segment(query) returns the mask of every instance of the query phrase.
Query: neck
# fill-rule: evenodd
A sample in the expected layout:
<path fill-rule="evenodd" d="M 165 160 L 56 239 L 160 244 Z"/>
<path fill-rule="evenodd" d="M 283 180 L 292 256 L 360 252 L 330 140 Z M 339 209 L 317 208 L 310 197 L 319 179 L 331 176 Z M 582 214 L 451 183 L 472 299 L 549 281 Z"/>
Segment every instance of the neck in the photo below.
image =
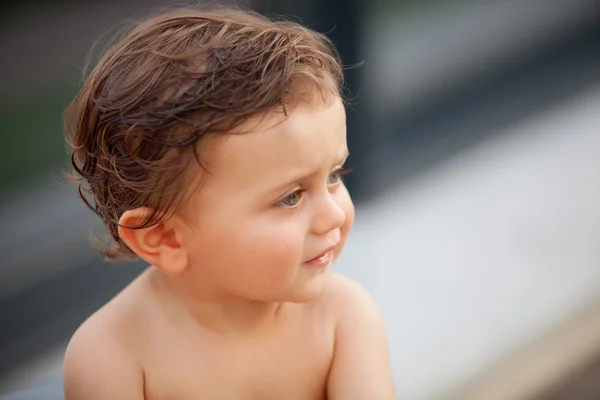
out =
<path fill-rule="evenodd" d="M 194 287 L 189 284 L 191 280 L 181 276 L 170 276 L 152 267 L 149 272 L 153 287 L 163 295 L 175 300 L 173 304 L 175 308 L 182 312 L 184 316 L 192 318 L 197 324 L 211 331 L 222 334 L 242 334 L 253 333 L 266 330 L 273 327 L 277 321 L 282 304 L 278 303 L 263 302 L 216 293 Z"/>

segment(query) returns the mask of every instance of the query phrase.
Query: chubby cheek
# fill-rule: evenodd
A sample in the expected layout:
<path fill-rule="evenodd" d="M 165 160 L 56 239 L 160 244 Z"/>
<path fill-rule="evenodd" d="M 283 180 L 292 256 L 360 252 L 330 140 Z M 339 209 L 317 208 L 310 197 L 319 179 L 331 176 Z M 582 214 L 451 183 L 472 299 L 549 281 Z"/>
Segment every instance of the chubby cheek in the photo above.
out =
<path fill-rule="evenodd" d="M 349 194 L 346 188 L 342 187 L 338 196 L 338 203 L 343 210 L 346 215 L 346 219 L 344 223 L 340 228 L 340 243 L 336 248 L 334 254 L 334 259 L 337 259 L 343 249 L 348 235 L 353 225 L 355 215 L 355 211 L 353 203 Z"/>
<path fill-rule="evenodd" d="M 247 236 L 243 247 L 247 249 L 247 254 L 252 254 L 251 262 L 248 258 L 243 264 L 250 269 L 249 273 L 254 277 L 258 277 L 267 285 L 275 285 L 280 286 L 286 284 L 295 277 L 298 267 L 302 263 L 304 238 L 296 227 L 283 224 L 269 227 L 257 225 L 251 234 Z"/>

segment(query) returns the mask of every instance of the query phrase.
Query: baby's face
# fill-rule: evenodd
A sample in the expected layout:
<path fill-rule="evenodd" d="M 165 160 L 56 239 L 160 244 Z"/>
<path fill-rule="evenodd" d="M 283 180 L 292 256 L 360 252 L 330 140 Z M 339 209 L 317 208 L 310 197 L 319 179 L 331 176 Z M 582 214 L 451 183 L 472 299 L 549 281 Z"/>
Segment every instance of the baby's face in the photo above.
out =
<path fill-rule="evenodd" d="M 192 196 L 186 211 L 188 228 L 183 236 L 183 245 L 186 249 L 194 278 L 217 289 L 220 293 L 261 301 L 308 301 L 320 294 L 328 278 L 330 266 L 341 252 L 354 218 L 354 209 L 349 195 L 340 178 L 340 171 L 347 157 L 345 113 L 341 98 L 327 103 L 299 104 L 287 117 L 274 113 L 263 120 L 247 134 L 230 134 L 208 141 L 203 153 L 208 174 L 203 173 L 201 185 Z"/>

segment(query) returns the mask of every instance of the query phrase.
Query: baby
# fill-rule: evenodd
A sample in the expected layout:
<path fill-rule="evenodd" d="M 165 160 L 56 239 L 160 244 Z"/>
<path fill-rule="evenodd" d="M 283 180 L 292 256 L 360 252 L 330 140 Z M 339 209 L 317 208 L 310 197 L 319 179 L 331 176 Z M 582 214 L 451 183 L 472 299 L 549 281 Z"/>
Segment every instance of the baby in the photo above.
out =
<path fill-rule="evenodd" d="M 69 343 L 64 362 L 64 387 L 67 400 L 125 400 L 272 399 L 387 400 L 395 397 L 383 322 L 374 302 L 362 287 L 330 270 L 342 250 L 354 217 L 353 205 L 342 180 L 348 155 L 340 61 L 331 43 L 324 36 L 294 23 L 270 20 L 254 13 L 230 10 L 212 11 L 185 10 L 158 15 L 139 25 L 105 53 L 66 112 L 66 127 L 82 198 L 107 226 L 113 244 L 103 250 L 107 258 L 139 257 L 150 265 L 135 281 L 81 325 Z"/>

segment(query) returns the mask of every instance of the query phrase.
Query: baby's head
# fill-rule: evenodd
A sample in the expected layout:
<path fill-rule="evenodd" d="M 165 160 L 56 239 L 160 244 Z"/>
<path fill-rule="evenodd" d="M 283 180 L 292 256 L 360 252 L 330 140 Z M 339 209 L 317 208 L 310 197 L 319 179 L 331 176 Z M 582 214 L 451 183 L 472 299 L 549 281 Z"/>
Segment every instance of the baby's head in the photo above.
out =
<path fill-rule="evenodd" d="M 353 220 L 353 206 L 341 179 L 347 151 L 344 107 L 341 99 L 342 75 L 339 59 L 331 43 L 323 36 L 292 22 L 274 22 L 255 14 L 233 10 L 209 12 L 188 10 L 159 15 L 137 26 L 104 54 L 66 113 L 73 168 L 87 188 L 79 193 L 106 225 L 114 243 L 104 254 L 111 259 L 135 255 L 172 275 L 181 276 L 220 297 L 239 296 L 264 301 L 309 299 L 320 292 L 327 267 L 339 255 Z"/>

